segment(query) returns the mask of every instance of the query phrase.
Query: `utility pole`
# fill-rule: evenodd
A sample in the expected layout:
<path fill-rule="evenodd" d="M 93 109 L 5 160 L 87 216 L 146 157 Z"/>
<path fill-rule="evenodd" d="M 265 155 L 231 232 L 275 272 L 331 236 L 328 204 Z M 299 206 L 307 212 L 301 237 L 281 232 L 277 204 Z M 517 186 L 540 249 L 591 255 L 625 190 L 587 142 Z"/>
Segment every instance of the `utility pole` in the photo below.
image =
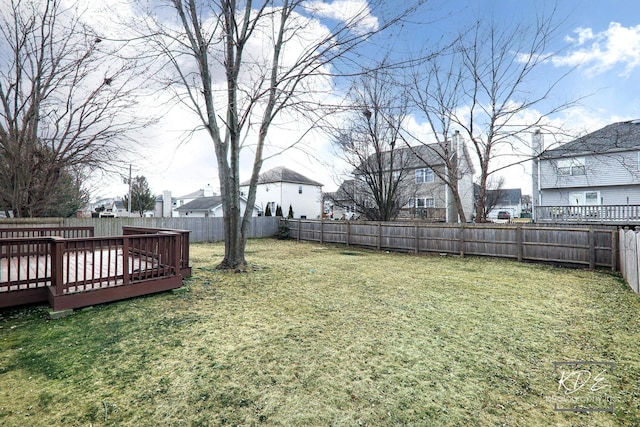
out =
<path fill-rule="evenodd" d="M 128 186 L 129 184 L 128 191 L 128 217 L 131 217 L 132 207 L 131 209 L 132 203 L 131 194 L 132 174 L 132 166 L 130 163 L 129 171 Z"/>

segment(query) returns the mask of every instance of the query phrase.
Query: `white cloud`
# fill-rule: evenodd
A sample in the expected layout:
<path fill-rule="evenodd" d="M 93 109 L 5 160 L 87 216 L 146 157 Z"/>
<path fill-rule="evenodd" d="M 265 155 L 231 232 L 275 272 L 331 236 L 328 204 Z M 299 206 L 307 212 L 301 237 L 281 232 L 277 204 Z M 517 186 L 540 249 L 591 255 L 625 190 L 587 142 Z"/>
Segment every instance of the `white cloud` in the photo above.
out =
<path fill-rule="evenodd" d="M 353 29 L 356 33 L 363 34 L 368 32 L 378 30 L 379 24 L 377 17 L 373 16 L 366 0 L 335 0 L 331 2 L 327 2 L 320 0 L 311 0 L 305 3 L 305 7 L 319 17 L 341 21 L 348 24 L 356 24 Z"/>
<path fill-rule="evenodd" d="M 591 28 L 577 28 L 574 32 L 576 37 L 567 37 L 567 41 L 574 46 L 567 54 L 553 58 L 553 63 L 558 66 L 577 66 L 586 70 L 587 75 L 595 76 L 618 67 L 622 67 L 621 75 L 627 77 L 640 65 L 640 25 L 627 27 L 615 22 L 611 22 L 607 30 L 595 34 Z"/>

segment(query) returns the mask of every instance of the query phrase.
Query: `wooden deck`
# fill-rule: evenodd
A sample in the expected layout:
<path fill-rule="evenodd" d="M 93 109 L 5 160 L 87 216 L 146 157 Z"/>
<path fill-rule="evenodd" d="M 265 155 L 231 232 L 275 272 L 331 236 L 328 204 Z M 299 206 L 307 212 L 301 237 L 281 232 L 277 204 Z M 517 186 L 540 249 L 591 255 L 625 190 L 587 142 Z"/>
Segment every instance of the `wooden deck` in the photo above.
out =
<path fill-rule="evenodd" d="M 14 232 L 10 237 L 0 238 L 0 308 L 23 304 L 47 302 L 56 310 L 74 308 L 122 299 L 180 287 L 183 277 L 190 274 L 188 263 L 188 232 L 181 231 L 126 228 L 122 236 L 102 238 L 90 237 L 63 238 L 61 234 L 46 234 L 44 238 L 28 230 L 28 237 L 16 237 Z M 9 235 L 0 230 L 0 236 Z"/>

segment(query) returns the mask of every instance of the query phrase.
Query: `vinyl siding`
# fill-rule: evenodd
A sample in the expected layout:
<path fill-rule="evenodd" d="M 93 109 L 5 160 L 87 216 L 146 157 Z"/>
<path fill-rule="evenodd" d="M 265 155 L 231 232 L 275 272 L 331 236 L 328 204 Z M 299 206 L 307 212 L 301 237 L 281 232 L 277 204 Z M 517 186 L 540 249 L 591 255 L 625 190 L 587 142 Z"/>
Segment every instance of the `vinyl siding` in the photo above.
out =
<path fill-rule="evenodd" d="M 584 156 L 585 162 L 585 174 L 576 176 L 566 175 L 559 175 L 557 168 L 559 159 L 544 160 L 540 161 L 540 188 L 544 190 L 556 188 L 561 189 L 602 187 L 640 184 L 640 172 L 638 168 L 638 151 L 627 151 L 618 153 Z"/>
<path fill-rule="evenodd" d="M 607 205 L 615 205 L 640 204 L 640 185 L 624 185 L 620 186 L 611 186 L 607 187 L 597 186 L 587 188 L 581 187 L 554 189 L 542 189 L 542 201 L 541 205 L 546 206 L 563 206 L 575 204 L 569 199 L 573 193 L 583 193 L 586 191 L 598 191 L 600 194 L 600 204 Z"/>

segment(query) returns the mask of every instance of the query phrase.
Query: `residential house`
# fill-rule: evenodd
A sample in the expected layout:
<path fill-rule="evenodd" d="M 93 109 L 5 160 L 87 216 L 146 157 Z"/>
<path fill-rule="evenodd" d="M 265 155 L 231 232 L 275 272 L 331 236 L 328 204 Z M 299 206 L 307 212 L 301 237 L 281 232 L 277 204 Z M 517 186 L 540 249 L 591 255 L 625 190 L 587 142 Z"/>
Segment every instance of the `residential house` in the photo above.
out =
<path fill-rule="evenodd" d="M 265 213 L 268 204 L 272 215 L 275 215 L 278 204 L 281 208 L 283 216 L 287 216 L 291 205 L 295 218 L 308 219 L 319 219 L 323 212 L 322 184 L 283 166 L 266 171 L 259 175 L 256 190 L 256 204 Z M 249 180 L 241 183 L 241 196 L 247 197 L 249 189 Z"/>
<path fill-rule="evenodd" d="M 154 209 L 152 217 L 173 217 L 173 211 L 177 206 L 177 199 L 172 197 L 171 191 L 166 190 L 160 195 L 156 196 Z"/>
<path fill-rule="evenodd" d="M 212 197 L 216 196 L 212 186 L 208 184 L 205 188 L 197 190 L 197 191 L 181 196 L 172 199 L 172 209 L 174 213 L 173 217 L 174 216 L 179 216 L 176 209 L 198 198 L 207 197 Z"/>
<path fill-rule="evenodd" d="M 211 197 L 200 197 L 192 200 L 177 208 L 176 209 L 178 216 L 183 217 L 205 218 L 208 217 L 222 217 L 223 213 L 222 196 L 213 196 Z M 244 215 L 247 206 L 246 199 L 241 198 L 241 215 Z M 260 212 L 260 208 L 258 206 L 254 206 L 252 216 L 258 216 Z"/>
<path fill-rule="evenodd" d="M 499 213 L 507 212 L 510 218 L 519 218 L 523 210 L 523 201 L 522 190 L 519 188 L 501 189 L 488 190 L 486 195 L 487 205 L 490 209 L 486 218 L 492 220 L 499 219 Z"/>
<path fill-rule="evenodd" d="M 632 120 L 612 124 L 556 148 L 545 150 L 542 133 L 533 134 L 533 142 L 535 159 L 533 163 L 533 193 L 534 215 L 539 219 L 545 219 L 550 215 L 558 217 L 616 219 L 633 214 L 625 206 L 640 205 L 640 120 Z"/>
<path fill-rule="evenodd" d="M 355 191 L 354 188 L 356 184 L 356 180 L 350 179 L 342 182 L 336 192 L 332 192 L 324 193 L 324 209 L 323 218 L 329 219 L 348 220 L 358 219 L 357 207 L 355 203 L 346 195 L 351 194 Z"/>
<path fill-rule="evenodd" d="M 91 209 L 91 215 L 98 217 L 129 217 L 128 209 L 124 205 L 123 200 L 118 198 L 103 198 L 89 205 Z"/>
<path fill-rule="evenodd" d="M 395 148 L 392 160 L 388 160 L 389 168 L 383 172 L 393 174 L 393 180 L 399 182 L 402 189 L 401 198 L 406 201 L 399 210 L 398 219 L 420 219 L 436 221 L 458 222 L 459 218 L 453 194 L 449 185 L 441 178 L 449 175 L 444 158 L 442 146 L 438 144 L 429 144 L 411 147 Z M 334 203 L 334 217 L 359 217 L 358 209 L 362 210 L 375 205 L 371 196 L 371 189 L 364 183 L 368 178 L 358 170 L 366 169 L 359 165 L 354 172 L 354 179 L 345 181 L 335 194 L 327 195 Z M 466 219 L 471 221 L 474 205 L 473 166 L 459 132 L 456 132 L 450 140 L 453 164 L 457 167 L 457 186 Z M 384 152 L 380 163 L 376 162 L 375 169 L 379 163 L 385 164 L 385 157 L 391 159 L 390 152 Z M 359 191 L 363 199 L 357 203 L 350 203 L 359 197 L 351 196 Z M 335 207 L 341 205 L 341 210 Z"/>

